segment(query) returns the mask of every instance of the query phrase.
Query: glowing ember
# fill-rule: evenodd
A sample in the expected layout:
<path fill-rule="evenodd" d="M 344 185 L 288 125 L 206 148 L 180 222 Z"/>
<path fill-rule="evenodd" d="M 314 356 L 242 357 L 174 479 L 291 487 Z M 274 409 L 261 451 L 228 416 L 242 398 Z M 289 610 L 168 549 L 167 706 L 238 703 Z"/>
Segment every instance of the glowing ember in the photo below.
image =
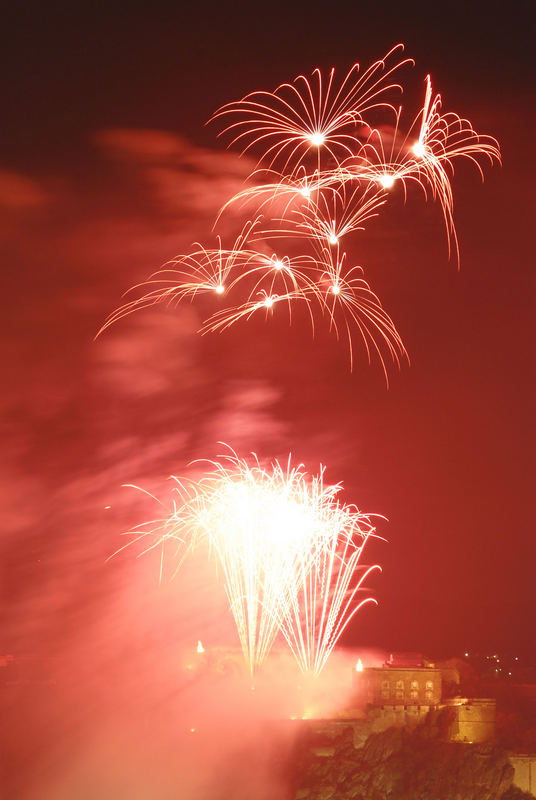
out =
<path fill-rule="evenodd" d="M 419 158 L 423 158 L 425 154 L 425 148 L 422 142 L 418 141 L 413 146 L 412 150 L 415 156 Z"/>
<path fill-rule="evenodd" d="M 392 188 L 394 184 L 395 180 L 395 176 L 388 174 L 384 174 L 378 177 L 378 181 L 383 188 L 386 189 Z"/>
<path fill-rule="evenodd" d="M 320 132 L 315 132 L 308 137 L 312 145 L 318 147 L 322 146 L 325 142 L 325 135 Z"/>
<path fill-rule="evenodd" d="M 205 648 L 203 646 L 201 641 L 199 640 L 198 639 L 196 651 L 199 654 L 201 654 L 205 652 Z"/>
<path fill-rule="evenodd" d="M 355 667 L 355 671 L 360 672 L 362 672 L 364 668 L 363 669 L 363 664 L 360 658 L 359 657 Z"/>

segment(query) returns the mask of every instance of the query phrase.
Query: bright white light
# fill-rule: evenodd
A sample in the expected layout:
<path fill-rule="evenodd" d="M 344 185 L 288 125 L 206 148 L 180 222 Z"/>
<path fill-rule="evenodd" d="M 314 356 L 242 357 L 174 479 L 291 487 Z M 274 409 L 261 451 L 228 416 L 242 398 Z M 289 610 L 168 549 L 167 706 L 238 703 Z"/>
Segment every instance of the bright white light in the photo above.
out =
<path fill-rule="evenodd" d="M 323 133 L 317 131 L 312 134 L 308 137 L 310 142 L 314 146 L 319 147 L 323 145 L 325 141 L 325 137 Z"/>
<path fill-rule="evenodd" d="M 382 174 L 378 179 L 379 182 L 384 189 L 389 189 L 394 185 L 395 179 L 394 175 L 386 174 Z"/>
<path fill-rule="evenodd" d="M 334 295 L 338 295 L 340 292 L 340 286 L 336 284 L 335 284 L 331 287 L 331 291 Z"/>
<path fill-rule="evenodd" d="M 338 238 L 334 233 L 330 233 L 328 237 L 328 240 L 331 245 L 336 245 L 338 242 Z"/>
<path fill-rule="evenodd" d="M 418 141 L 413 145 L 413 152 L 416 157 L 421 158 L 425 155 L 425 148 L 422 142 Z"/>
<path fill-rule="evenodd" d="M 199 654 L 201 654 L 205 652 L 205 650 L 200 640 L 198 640 L 197 645 L 196 652 Z"/>
<path fill-rule="evenodd" d="M 221 284 L 220 284 L 215 287 L 215 289 L 216 293 L 221 295 L 222 294 L 224 293 L 224 286 Z"/>
<path fill-rule="evenodd" d="M 358 658 L 358 660 L 356 664 L 355 669 L 358 672 L 362 672 L 363 670 L 363 664 L 360 658 Z"/>
<path fill-rule="evenodd" d="M 299 193 L 305 198 L 310 198 L 311 194 L 311 190 L 307 187 L 303 187 L 299 189 Z"/>
<path fill-rule="evenodd" d="M 267 297 L 264 302 L 264 306 L 267 308 L 271 308 L 273 305 L 273 298 L 271 297 Z"/>
<path fill-rule="evenodd" d="M 280 270 L 283 269 L 284 265 L 282 260 L 278 259 L 273 262 L 274 269 Z"/>

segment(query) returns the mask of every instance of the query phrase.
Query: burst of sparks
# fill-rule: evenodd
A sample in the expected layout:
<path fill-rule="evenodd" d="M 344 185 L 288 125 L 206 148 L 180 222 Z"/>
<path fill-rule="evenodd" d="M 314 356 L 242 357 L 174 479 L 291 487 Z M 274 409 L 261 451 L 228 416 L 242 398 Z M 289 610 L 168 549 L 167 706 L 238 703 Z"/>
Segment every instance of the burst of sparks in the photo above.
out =
<path fill-rule="evenodd" d="M 208 469 L 198 481 L 187 483 L 178 480 L 172 514 L 159 521 L 139 526 L 134 531 L 136 539 L 150 537 L 149 549 L 165 545 L 169 539 L 177 540 L 182 555 L 204 542 L 217 561 L 246 662 L 251 673 L 264 661 L 279 631 L 283 635 L 302 670 L 317 673 L 321 671 L 340 636 L 364 603 L 377 602 L 369 597 L 361 597 L 364 581 L 378 566 L 362 567 L 360 560 L 366 542 L 376 534 L 371 515 L 362 513 L 353 505 L 344 504 L 339 498 L 341 485 L 325 485 L 323 467 L 317 476 L 310 476 L 301 465 L 292 466 L 290 457 L 285 465 L 276 461 L 264 468 L 255 457 L 249 461 L 233 454 L 208 463 Z"/>
<path fill-rule="evenodd" d="M 449 251 L 453 247 L 459 262 L 459 250 L 453 215 L 452 173 L 456 158 L 472 160 L 483 178 L 482 161 L 501 161 L 497 140 L 477 133 L 469 121 L 452 112 L 443 113 L 441 96 L 433 93 L 430 75 L 426 76 L 423 106 L 402 133 L 403 108 L 392 104 L 390 95 L 403 89 L 394 79 L 411 60 L 401 58 L 401 44 L 362 72 L 356 63 L 339 82 L 332 68 L 327 75 L 317 68 L 309 78 L 303 75 L 270 91 L 255 91 L 220 108 L 211 119 L 225 121 L 225 130 L 244 152 L 258 154 L 258 164 L 245 187 L 225 203 L 218 216 L 217 224 L 232 205 L 234 214 L 244 211 L 249 217 L 233 243 L 210 248 L 198 245 L 191 253 L 177 257 L 136 288 L 141 293 L 109 315 L 101 330 L 132 312 L 161 302 L 173 304 L 203 296 L 211 309 L 200 331 L 220 331 L 260 313 L 269 317 L 283 305 L 292 321 L 292 305 L 303 300 L 314 330 L 319 319 L 326 317 L 333 332 L 345 329 L 351 365 L 354 361 L 354 340 L 356 331 L 369 360 L 376 353 L 387 379 L 386 352 L 398 365 L 407 354 L 394 324 L 362 276 L 357 281 L 347 245 L 388 202 L 389 195 L 401 190 L 406 200 L 410 185 L 419 186 L 426 199 L 438 200 L 443 215 Z M 275 240 L 288 239 L 283 249 Z"/>

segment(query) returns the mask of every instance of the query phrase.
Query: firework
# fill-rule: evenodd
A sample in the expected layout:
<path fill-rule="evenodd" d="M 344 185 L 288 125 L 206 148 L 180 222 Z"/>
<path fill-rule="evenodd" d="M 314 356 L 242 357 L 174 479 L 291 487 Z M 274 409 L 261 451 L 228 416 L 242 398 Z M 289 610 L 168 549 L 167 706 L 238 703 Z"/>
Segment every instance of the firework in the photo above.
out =
<path fill-rule="evenodd" d="M 225 122 L 224 131 L 245 152 L 257 152 L 259 161 L 246 186 L 224 204 L 217 218 L 217 225 L 232 205 L 235 213 L 247 212 L 249 216 L 232 244 L 213 248 L 197 245 L 191 253 L 177 257 L 135 289 L 139 294 L 111 314 L 101 330 L 134 311 L 159 303 L 172 304 L 198 299 L 207 312 L 200 329 L 202 333 L 221 331 L 261 313 L 267 319 L 286 309 L 292 322 L 292 308 L 298 302 L 307 309 L 313 331 L 325 319 L 330 331 L 347 342 L 351 369 L 356 337 L 370 362 L 375 357 L 380 363 L 388 384 L 388 359 L 399 365 L 408 356 L 394 323 L 351 255 L 352 242 L 387 204 L 389 194 L 400 186 L 406 200 L 411 185 L 418 186 L 426 199 L 438 200 L 444 220 L 449 252 L 453 243 L 459 264 L 459 248 L 454 223 L 451 179 L 456 158 L 472 160 L 483 178 L 482 161 L 500 161 L 499 145 L 493 137 L 477 134 L 469 121 L 452 112 L 443 113 L 441 95 L 433 94 L 431 78 L 426 76 L 424 104 L 403 133 L 403 107 L 395 107 L 389 98 L 403 87 L 392 80 L 411 59 L 401 59 L 401 44 L 362 72 L 356 63 L 338 83 L 333 69 L 326 75 L 316 68 L 309 79 L 304 74 L 270 92 L 256 91 L 219 109 L 211 119 Z"/>
<path fill-rule="evenodd" d="M 317 673 L 321 671 L 338 639 L 353 617 L 363 605 L 374 600 L 360 596 L 364 580 L 377 567 L 361 568 L 360 558 L 367 540 L 375 534 L 372 516 L 338 500 L 342 485 L 325 485 L 323 467 L 318 476 L 309 476 L 301 466 L 292 466 L 290 456 L 285 466 L 276 461 L 265 469 L 254 456 L 250 463 L 232 453 L 218 461 L 208 462 L 209 468 L 198 481 L 188 482 L 176 479 L 175 497 L 172 512 L 163 518 L 141 525 L 133 531 L 136 541 L 149 537 L 149 549 L 167 546 L 171 540 L 181 563 L 189 551 L 204 544 L 217 561 L 246 662 L 251 673 L 264 661 L 279 631 L 283 635 L 302 670 Z"/>
<path fill-rule="evenodd" d="M 401 84 L 389 82 L 393 74 L 412 60 L 404 59 L 389 66 L 389 60 L 400 52 L 402 45 L 397 45 L 382 59 L 377 61 L 361 74 L 357 63 L 352 66 L 338 87 L 333 67 L 326 77 L 319 68 L 315 69 L 310 79 L 301 74 L 291 83 L 283 83 L 272 92 L 254 91 L 239 101 L 226 104 L 214 114 L 212 120 L 231 115 L 238 119 L 228 124 L 223 131 L 232 134 L 232 144 L 241 143 L 243 153 L 255 147 L 262 149 L 261 161 L 271 167 L 282 161 L 281 173 L 294 172 L 308 160 L 320 167 L 323 155 L 337 163 L 353 153 L 358 142 L 358 127 L 367 126 L 365 116 L 372 111 L 381 108 L 394 109 L 385 98 L 393 90 L 402 90 Z"/>

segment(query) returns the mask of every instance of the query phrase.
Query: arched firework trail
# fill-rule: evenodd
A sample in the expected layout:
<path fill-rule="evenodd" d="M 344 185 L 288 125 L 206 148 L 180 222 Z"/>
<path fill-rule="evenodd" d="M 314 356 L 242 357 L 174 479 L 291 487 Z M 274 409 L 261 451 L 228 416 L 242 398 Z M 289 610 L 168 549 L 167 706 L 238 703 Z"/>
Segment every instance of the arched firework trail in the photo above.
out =
<path fill-rule="evenodd" d="M 407 354 L 394 323 L 351 256 L 350 243 L 386 205 L 390 192 L 400 186 L 406 198 L 411 185 L 418 184 L 426 199 L 438 200 L 444 218 L 449 252 L 453 243 L 459 263 L 459 250 L 453 215 L 452 173 L 456 158 L 471 159 L 483 177 L 481 161 L 501 161 L 497 140 L 475 132 L 470 122 L 452 112 L 442 113 L 441 95 L 433 95 L 430 75 L 426 77 L 424 103 L 406 131 L 402 131 L 403 107 L 392 105 L 391 94 L 402 92 L 402 85 L 394 80 L 411 60 L 401 58 L 402 44 L 362 72 L 356 63 L 339 82 L 332 68 L 327 75 L 315 68 L 310 79 L 303 75 L 270 91 L 255 91 L 220 108 L 211 119 L 224 122 L 223 132 L 246 153 L 257 153 L 258 163 L 245 188 L 225 203 L 218 216 L 217 225 L 231 206 L 249 215 L 234 242 L 212 248 L 199 245 L 189 254 L 179 256 L 134 289 L 139 294 L 112 313 L 100 331 L 132 312 L 162 302 L 172 305 L 204 296 L 211 310 L 201 327 L 201 333 L 220 331 L 260 313 L 268 318 L 286 308 L 292 322 L 292 308 L 299 300 L 307 310 L 314 330 L 321 320 L 328 320 L 328 328 L 347 341 L 351 368 L 353 364 L 356 333 L 370 363 L 373 356 L 380 361 L 388 384 L 387 361 L 392 359 L 398 366 Z"/>
<path fill-rule="evenodd" d="M 171 514 L 139 526 L 131 532 L 135 542 L 146 539 L 151 541 L 146 550 L 173 545 L 173 557 L 179 565 L 191 550 L 204 544 L 217 562 L 250 674 L 264 661 L 279 631 L 283 635 L 302 670 L 320 673 L 340 636 L 360 607 L 374 599 L 360 596 L 365 578 L 379 566 L 362 567 L 360 561 L 366 542 L 375 535 L 372 516 L 338 500 L 342 485 L 325 485 L 323 467 L 318 476 L 310 476 L 301 465 L 292 466 L 290 456 L 285 466 L 275 461 L 268 467 L 262 467 L 255 456 L 249 461 L 233 453 L 216 461 L 206 462 L 208 468 L 199 480 L 187 482 L 176 478 L 175 497 Z"/>

